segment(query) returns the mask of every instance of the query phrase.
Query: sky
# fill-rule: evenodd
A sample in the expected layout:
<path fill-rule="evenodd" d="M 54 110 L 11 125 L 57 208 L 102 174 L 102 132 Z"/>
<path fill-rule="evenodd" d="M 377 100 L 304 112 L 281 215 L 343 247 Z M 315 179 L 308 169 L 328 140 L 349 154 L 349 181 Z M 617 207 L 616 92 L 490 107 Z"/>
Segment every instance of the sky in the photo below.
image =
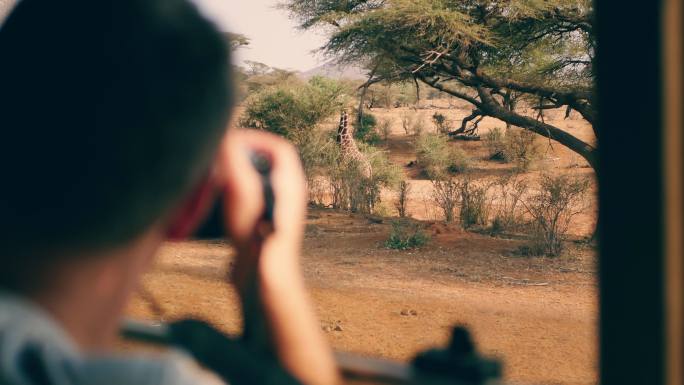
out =
<path fill-rule="evenodd" d="M 322 34 L 308 31 L 304 32 L 297 29 L 295 22 L 289 20 L 287 13 L 274 7 L 280 0 L 194 0 L 205 14 L 216 22 L 221 29 L 245 35 L 251 40 L 249 47 L 239 49 L 237 55 L 237 61 L 249 60 L 261 62 L 274 67 L 301 71 L 305 71 L 324 63 L 323 58 L 319 55 L 315 55 L 310 52 L 322 46 L 325 40 Z"/>

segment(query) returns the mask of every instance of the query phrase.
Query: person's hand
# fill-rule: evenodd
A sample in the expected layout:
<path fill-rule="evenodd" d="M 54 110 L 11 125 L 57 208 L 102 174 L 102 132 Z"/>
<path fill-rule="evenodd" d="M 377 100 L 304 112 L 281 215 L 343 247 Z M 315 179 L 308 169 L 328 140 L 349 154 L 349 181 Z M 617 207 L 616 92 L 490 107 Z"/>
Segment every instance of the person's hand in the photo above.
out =
<path fill-rule="evenodd" d="M 262 320 L 270 345 L 283 367 L 306 385 L 332 385 L 339 382 L 339 376 L 332 352 L 321 331 L 311 303 L 306 292 L 299 262 L 299 257 L 303 239 L 306 204 L 306 185 L 303 171 L 295 148 L 282 138 L 262 132 L 234 130 L 228 134 L 221 148 L 218 171 L 219 181 L 225 188 L 224 196 L 225 220 L 229 235 L 238 251 L 238 255 L 233 271 L 233 281 L 242 297 L 246 325 L 251 314 L 251 325 L 259 324 L 250 310 L 249 304 L 258 296 L 258 308 L 256 317 Z M 260 176 L 249 159 L 250 152 L 257 152 L 271 161 L 271 182 L 275 198 L 274 213 L 274 232 L 264 240 L 258 232 L 257 225 L 262 218 L 265 206 L 263 188 Z"/>
<path fill-rule="evenodd" d="M 234 130 L 228 134 L 221 148 L 218 171 L 219 181 L 225 188 L 224 196 L 225 220 L 229 235 L 238 251 L 233 277 L 237 286 L 241 288 L 247 279 L 253 279 L 253 274 L 264 275 L 270 278 L 281 277 L 286 280 L 299 273 L 299 256 L 303 235 L 306 201 L 305 179 L 298 155 L 294 147 L 285 140 L 277 136 L 259 131 Z M 262 245 L 254 244 L 261 241 L 256 233 L 257 224 L 263 214 L 265 206 L 261 178 L 250 161 L 250 153 L 258 153 L 271 161 L 271 181 L 275 197 L 274 216 L 274 232 L 264 240 Z"/>

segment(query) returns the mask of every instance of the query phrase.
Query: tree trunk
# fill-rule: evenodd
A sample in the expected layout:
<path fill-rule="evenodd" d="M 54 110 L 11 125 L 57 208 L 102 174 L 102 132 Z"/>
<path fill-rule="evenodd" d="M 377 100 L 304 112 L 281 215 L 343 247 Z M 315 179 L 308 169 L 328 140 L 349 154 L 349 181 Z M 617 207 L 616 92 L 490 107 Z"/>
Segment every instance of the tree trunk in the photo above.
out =
<path fill-rule="evenodd" d="M 367 82 L 363 87 L 360 94 L 359 101 L 358 112 L 357 125 L 358 129 L 362 129 L 363 117 L 364 110 L 365 104 L 365 99 L 368 89 L 370 86 Z"/>

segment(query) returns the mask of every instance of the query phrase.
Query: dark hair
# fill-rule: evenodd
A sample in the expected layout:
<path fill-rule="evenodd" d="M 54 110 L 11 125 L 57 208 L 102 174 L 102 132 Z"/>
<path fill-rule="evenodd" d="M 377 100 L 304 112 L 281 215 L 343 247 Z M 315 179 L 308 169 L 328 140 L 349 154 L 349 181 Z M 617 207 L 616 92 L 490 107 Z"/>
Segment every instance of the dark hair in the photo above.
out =
<path fill-rule="evenodd" d="M 229 52 L 227 39 L 186 0 L 22 0 L 0 28 L 0 268 L 0 286 L 17 274 L 7 267 L 26 265 L 49 260 L 52 255 L 118 246 L 129 242 L 160 218 L 198 182 L 207 169 L 226 127 L 231 101 Z"/>

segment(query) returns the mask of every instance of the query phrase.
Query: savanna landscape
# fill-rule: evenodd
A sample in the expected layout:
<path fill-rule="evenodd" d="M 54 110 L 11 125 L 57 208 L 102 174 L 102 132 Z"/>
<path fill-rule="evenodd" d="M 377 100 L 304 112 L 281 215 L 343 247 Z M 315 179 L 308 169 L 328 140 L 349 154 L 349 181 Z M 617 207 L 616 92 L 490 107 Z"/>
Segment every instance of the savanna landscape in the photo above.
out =
<path fill-rule="evenodd" d="M 280 7 L 305 29 L 324 28 L 330 37 L 323 49 L 337 68 L 358 68 L 363 77 L 331 76 L 327 73 L 298 73 L 251 61 L 235 67 L 240 97 L 230 129 L 262 129 L 284 136 L 298 148 L 307 178 L 309 201 L 302 265 L 322 327 L 335 350 L 407 362 L 419 351 L 446 344 L 453 325 L 467 325 L 483 353 L 502 358 L 508 383 L 582 385 L 597 384 L 597 291 L 595 230 L 597 222 L 596 175 L 597 134 L 592 103 L 594 39 L 590 3 L 582 1 L 512 1 L 504 5 L 494 1 L 388 1 L 324 2 L 290 0 Z M 139 296 L 128 310 L 131 316 L 157 321 L 193 316 L 207 320 L 229 334 L 241 332 L 239 301 L 227 280 L 234 251 L 227 240 L 167 243 L 143 284 L 150 295 Z M 230 33 L 233 50 L 249 44 L 248 37 Z"/>

